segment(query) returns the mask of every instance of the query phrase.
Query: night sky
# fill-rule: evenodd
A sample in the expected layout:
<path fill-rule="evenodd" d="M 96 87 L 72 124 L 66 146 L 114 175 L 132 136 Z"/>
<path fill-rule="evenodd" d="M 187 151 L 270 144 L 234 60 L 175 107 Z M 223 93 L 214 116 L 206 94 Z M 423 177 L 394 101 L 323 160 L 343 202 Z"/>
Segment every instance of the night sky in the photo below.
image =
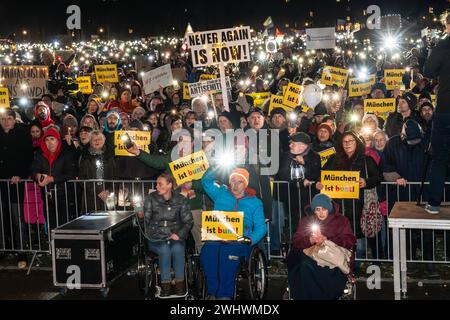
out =
<path fill-rule="evenodd" d="M 32 3 L 23 1 L 0 2 L 0 37 L 4 38 L 16 31 L 18 40 L 22 39 L 21 30 L 26 29 L 33 40 L 43 39 L 48 40 L 57 35 L 66 33 L 66 8 L 72 4 L 80 5 L 82 12 L 82 26 L 83 36 L 87 38 L 101 27 L 112 36 L 122 38 L 127 38 L 129 26 L 134 30 L 133 38 L 144 36 L 169 35 L 173 34 L 182 35 L 189 21 L 192 25 L 195 31 L 199 31 L 233 26 L 239 24 L 246 24 L 260 29 L 264 21 L 269 15 L 273 17 L 275 24 L 283 26 L 288 22 L 292 27 L 297 23 L 299 28 L 303 25 L 310 10 L 314 11 L 316 26 L 334 26 L 336 18 L 344 18 L 354 12 L 361 13 L 364 8 L 371 4 L 379 4 L 383 14 L 400 13 L 406 17 L 414 19 L 418 16 L 428 12 L 428 7 L 433 6 L 437 12 L 449 7 L 449 0 L 430 0 L 426 1 L 396 0 L 383 1 L 367 0 L 340 0 L 340 4 L 333 0 L 262 0 L 258 1 L 236 0 L 221 1 L 217 0 L 205 0 L 177 1 L 165 0 L 158 2 L 154 1 L 114 0 L 66 1 L 42 1 Z M 317 24 L 320 20 L 321 25 Z"/>

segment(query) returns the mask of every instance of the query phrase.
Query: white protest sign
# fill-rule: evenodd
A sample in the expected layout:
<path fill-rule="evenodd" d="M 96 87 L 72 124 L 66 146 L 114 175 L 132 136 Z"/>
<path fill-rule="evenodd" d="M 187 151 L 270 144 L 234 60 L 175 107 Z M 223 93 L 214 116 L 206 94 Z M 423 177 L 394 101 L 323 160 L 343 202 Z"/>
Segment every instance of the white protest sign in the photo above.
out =
<path fill-rule="evenodd" d="M 223 92 L 221 83 L 221 79 L 212 79 L 214 80 L 202 81 L 197 83 L 189 84 L 189 88 L 190 96 L 191 98 L 195 98 L 204 95 L 208 95 L 217 92 Z M 230 78 L 226 76 L 227 89 L 231 91 L 231 85 Z"/>
<path fill-rule="evenodd" d="M 250 27 L 246 26 L 247 27 L 240 27 L 202 32 L 198 32 L 188 35 L 186 40 L 191 51 L 193 63 L 194 67 L 208 66 L 217 64 L 234 63 L 250 61 L 250 46 L 251 36 Z"/>
<path fill-rule="evenodd" d="M 150 94 L 154 92 L 159 90 L 160 87 L 164 88 L 173 85 L 173 78 L 170 63 L 159 68 L 150 71 L 146 73 L 142 76 L 143 86 L 145 94 Z"/>
<path fill-rule="evenodd" d="M 335 28 L 331 27 L 332 28 L 314 28 L 306 29 L 307 39 L 307 49 L 315 49 L 313 50 L 322 49 L 334 49 L 336 45 Z"/>
<path fill-rule="evenodd" d="M 2 79 L 2 84 L 9 89 L 10 98 L 14 99 L 17 98 L 40 99 L 46 92 L 46 82 L 48 79 L 48 67 L 38 66 L 0 66 L 0 79 Z"/>

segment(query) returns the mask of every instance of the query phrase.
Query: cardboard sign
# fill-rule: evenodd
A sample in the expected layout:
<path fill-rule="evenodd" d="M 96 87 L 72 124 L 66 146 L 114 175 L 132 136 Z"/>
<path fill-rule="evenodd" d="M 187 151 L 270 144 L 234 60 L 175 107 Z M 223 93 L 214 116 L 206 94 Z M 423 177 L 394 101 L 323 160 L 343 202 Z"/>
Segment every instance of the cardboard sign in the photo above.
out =
<path fill-rule="evenodd" d="M 333 199 L 359 199 L 359 188 L 360 172 L 348 171 L 321 171 L 321 182 L 324 187 L 321 193 L 327 195 Z"/>
<path fill-rule="evenodd" d="M 370 79 L 362 80 L 358 78 L 350 78 L 349 83 L 349 97 L 359 97 L 365 95 L 370 95 L 372 86 L 376 83 L 376 75 L 372 75 L 368 78 Z"/>
<path fill-rule="evenodd" d="M 4 87 L 8 88 L 9 94 L 11 99 L 21 98 L 36 99 L 41 99 L 43 94 L 47 93 L 47 80 L 49 79 L 48 72 L 48 67 L 38 66 L 0 66 L 0 78 Z"/>
<path fill-rule="evenodd" d="M 103 83 L 107 82 L 112 83 L 118 83 L 119 81 L 117 66 L 118 65 L 112 64 L 110 65 L 96 65 L 95 68 L 96 79 L 98 83 Z"/>
<path fill-rule="evenodd" d="M 220 79 L 215 79 L 213 80 L 204 81 L 196 83 L 190 84 L 189 85 L 189 91 L 191 98 L 201 97 L 199 96 L 207 95 L 218 92 L 223 92 L 221 81 Z M 227 90 L 231 90 L 231 85 L 230 78 L 226 76 Z"/>
<path fill-rule="evenodd" d="M 330 85 L 328 86 L 336 85 L 339 87 L 345 87 L 348 77 L 348 72 L 347 70 L 334 67 L 330 66 L 325 66 L 322 73 L 321 83 L 325 85 Z"/>
<path fill-rule="evenodd" d="M 323 151 L 319 152 L 319 154 L 321 158 L 321 167 L 323 168 L 328 161 L 336 152 L 335 148 L 331 148 Z"/>
<path fill-rule="evenodd" d="M 250 51 L 251 34 L 250 27 L 246 26 L 244 27 L 240 27 L 202 32 L 198 32 L 187 35 L 187 42 L 192 54 L 192 59 L 194 67 L 198 67 L 229 63 L 236 63 L 250 61 L 251 56 Z"/>
<path fill-rule="evenodd" d="M 244 213 L 242 212 L 207 211 L 209 212 L 202 212 L 202 228 L 201 226 L 202 241 L 237 241 L 239 237 L 243 237 L 244 217 Z"/>
<path fill-rule="evenodd" d="M 269 108 L 269 114 L 271 113 L 274 108 L 282 108 L 286 110 L 292 110 L 292 109 L 284 105 L 283 104 L 283 96 L 275 95 L 271 95 L 270 103 Z"/>
<path fill-rule="evenodd" d="M 139 149 L 149 153 L 149 146 L 151 142 L 151 132 L 147 131 L 115 131 L 114 135 L 115 139 L 115 156 L 136 157 L 131 154 L 126 150 L 125 145 L 125 141 L 122 140 L 122 136 L 125 134 L 128 134 L 132 141 L 137 145 Z"/>
<path fill-rule="evenodd" d="M 189 88 L 189 84 L 184 82 L 183 83 L 183 100 L 190 100 L 193 98 L 190 95 Z"/>
<path fill-rule="evenodd" d="M 91 77 L 89 76 L 82 76 L 84 77 L 79 77 L 74 81 L 78 84 L 79 88 L 79 91 L 84 94 L 91 94 L 93 91 L 91 80 Z"/>
<path fill-rule="evenodd" d="M 247 94 L 247 95 L 253 98 L 254 106 L 255 107 L 259 107 L 261 108 L 267 100 L 268 99 L 271 97 L 271 93 L 269 92 L 259 92 L 261 93 L 257 93 Z"/>
<path fill-rule="evenodd" d="M 396 111 L 396 99 L 394 98 L 389 98 L 387 99 L 365 99 L 364 102 L 364 112 L 367 113 L 374 113 L 374 114 L 383 118 L 386 119 L 388 114 Z"/>
<path fill-rule="evenodd" d="M 151 94 L 157 91 L 159 91 L 160 87 L 164 88 L 173 85 L 173 78 L 170 63 L 159 68 L 150 71 L 146 73 L 142 76 L 143 86 L 144 90 L 147 95 Z"/>
<path fill-rule="evenodd" d="M 332 28 L 314 28 L 306 29 L 306 33 L 307 37 L 306 45 L 308 50 L 316 49 L 333 49 L 336 47 L 335 28 L 331 27 Z"/>
<path fill-rule="evenodd" d="M 405 75 L 406 71 L 405 69 L 388 69 L 384 71 L 384 78 L 387 90 L 393 90 L 397 88 L 399 89 L 404 85 L 403 82 L 403 76 Z"/>
<path fill-rule="evenodd" d="M 300 96 L 302 91 L 302 87 L 299 85 L 293 83 L 289 83 L 287 87 L 286 91 L 284 94 L 283 100 L 283 104 L 291 108 L 295 108 L 300 105 Z"/>
<path fill-rule="evenodd" d="M 174 177 L 178 185 L 195 180 L 200 180 L 208 169 L 209 165 L 205 152 L 201 151 L 179 159 L 170 163 L 169 166 Z"/>
<path fill-rule="evenodd" d="M 215 75 L 207 74 L 203 74 L 201 75 L 200 76 L 199 81 L 205 81 L 210 80 L 217 79 L 217 76 Z"/>
<path fill-rule="evenodd" d="M 0 87 L 0 108 L 10 108 L 10 102 L 8 88 L 6 88 L 2 87 L 1 89 Z"/>

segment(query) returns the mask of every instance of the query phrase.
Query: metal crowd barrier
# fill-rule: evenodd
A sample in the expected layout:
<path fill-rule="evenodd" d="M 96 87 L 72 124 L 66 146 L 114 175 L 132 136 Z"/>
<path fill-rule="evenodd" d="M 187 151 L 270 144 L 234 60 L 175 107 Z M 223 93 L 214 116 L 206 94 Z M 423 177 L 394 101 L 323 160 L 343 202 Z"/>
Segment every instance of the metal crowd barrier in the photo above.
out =
<path fill-rule="evenodd" d="M 11 184 L 9 180 L 0 180 L 0 253 L 26 253 L 33 254 L 33 261 L 38 253 L 50 254 L 50 230 L 71 221 L 88 212 L 105 211 L 128 211 L 132 206 L 133 196 L 138 195 L 143 197 L 156 187 L 156 182 L 135 180 L 123 181 L 88 180 L 74 180 L 58 185 L 48 186 L 42 189 L 32 180 L 23 180 L 18 184 Z M 299 219 L 305 216 L 304 208 L 318 191 L 310 189 L 300 188 L 294 184 L 282 181 L 273 183 L 273 217 L 266 242 L 269 258 L 281 258 L 285 256 Z M 419 230 L 409 232 L 408 262 L 437 263 L 446 263 L 450 261 L 450 236 L 447 232 Z M 357 261 L 392 262 L 392 244 L 391 233 L 387 225 L 386 217 L 384 217 L 382 231 L 373 239 L 358 239 Z M 389 211 L 396 201 L 416 201 L 420 183 L 413 182 L 404 187 L 400 187 L 392 183 L 383 183 L 378 189 L 379 197 L 385 201 Z M 111 193 L 104 203 L 98 195 L 107 190 Z M 444 201 L 448 201 L 447 195 L 450 190 L 450 182 L 446 182 Z M 344 204 L 340 203 L 341 213 L 347 215 Z M 359 221 L 353 216 L 353 230 Z M 204 204 L 205 208 L 208 202 L 205 198 Z M 356 202 L 353 201 L 353 210 Z"/>

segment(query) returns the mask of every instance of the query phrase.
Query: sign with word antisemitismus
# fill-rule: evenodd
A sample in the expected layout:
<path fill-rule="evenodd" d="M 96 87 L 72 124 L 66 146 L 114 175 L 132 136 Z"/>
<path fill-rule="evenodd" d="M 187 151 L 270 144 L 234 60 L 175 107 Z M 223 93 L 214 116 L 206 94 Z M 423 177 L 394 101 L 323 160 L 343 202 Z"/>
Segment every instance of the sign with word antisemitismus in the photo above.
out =
<path fill-rule="evenodd" d="M 206 95 L 211 94 L 217 92 L 223 92 L 221 81 L 220 79 L 213 79 L 215 80 L 202 81 L 197 83 L 189 84 L 189 89 L 190 97 L 193 98 L 199 97 L 203 95 Z M 230 78 L 226 76 L 227 89 L 231 91 L 231 85 Z"/>
<path fill-rule="evenodd" d="M 200 67 L 220 64 L 245 62 L 250 61 L 251 56 L 250 51 L 251 31 L 250 27 L 246 26 L 244 27 L 240 27 L 202 32 L 198 32 L 188 35 L 186 40 L 191 51 L 192 59 L 194 67 Z"/>

